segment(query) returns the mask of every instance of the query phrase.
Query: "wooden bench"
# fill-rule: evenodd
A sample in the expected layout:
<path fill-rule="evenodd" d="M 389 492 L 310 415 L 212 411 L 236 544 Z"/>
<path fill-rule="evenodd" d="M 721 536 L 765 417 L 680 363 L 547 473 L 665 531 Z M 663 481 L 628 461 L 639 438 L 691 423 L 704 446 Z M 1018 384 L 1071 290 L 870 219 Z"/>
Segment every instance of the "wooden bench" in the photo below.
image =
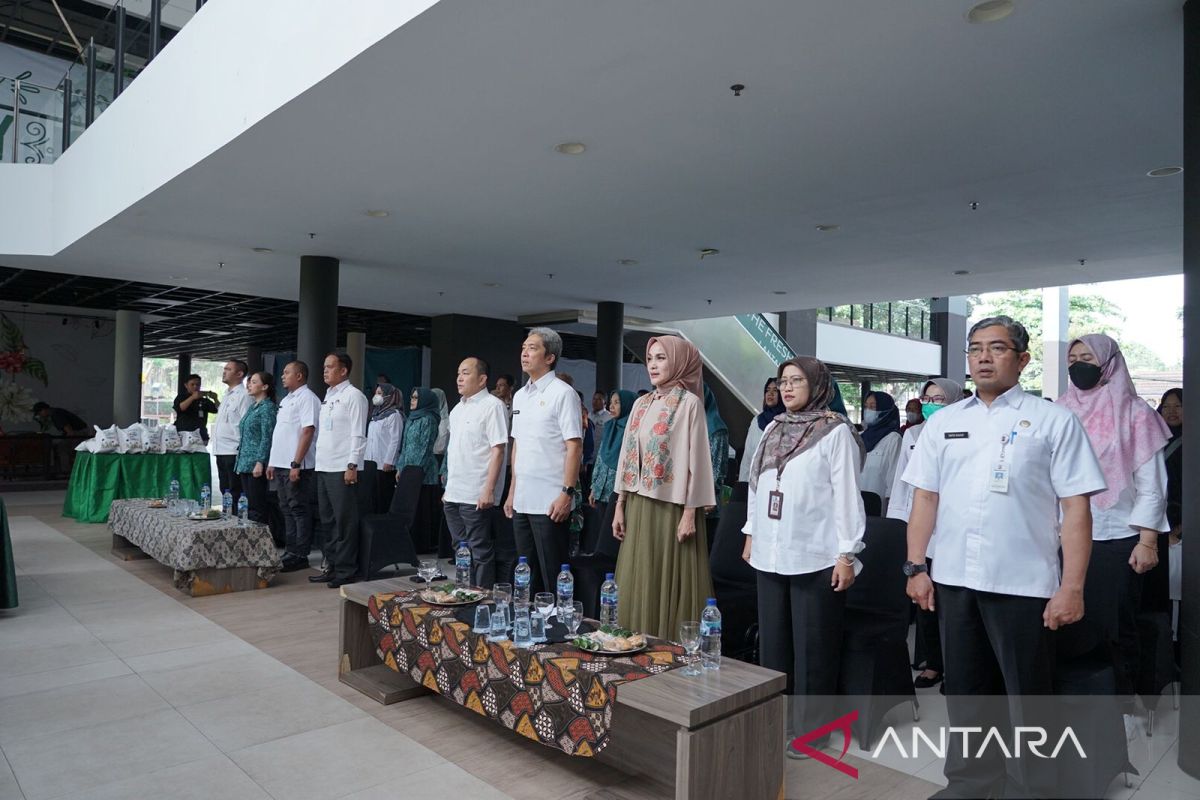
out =
<path fill-rule="evenodd" d="M 612 738 L 598 758 L 623 771 L 647 776 L 671 790 L 676 798 L 737 798 L 776 800 L 783 797 L 786 699 L 786 675 L 726 658 L 720 670 L 691 678 L 675 670 L 619 685 Z M 339 680 L 380 703 L 389 704 L 424 695 L 430 691 L 380 662 L 370 631 L 366 607 L 372 594 L 412 591 L 414 584 L 403 578 L 346 585 L 341 590 L 342 603 L 339 636 Z"/>

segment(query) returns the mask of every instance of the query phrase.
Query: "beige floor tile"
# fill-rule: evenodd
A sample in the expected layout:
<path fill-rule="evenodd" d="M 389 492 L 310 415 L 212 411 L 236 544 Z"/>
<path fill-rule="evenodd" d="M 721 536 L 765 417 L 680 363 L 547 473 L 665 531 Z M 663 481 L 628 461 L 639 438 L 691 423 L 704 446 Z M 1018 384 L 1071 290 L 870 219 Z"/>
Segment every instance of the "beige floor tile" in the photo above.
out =
<path fill-rule="evenodd" d="M 44 636 L 39 642 L 21 647 L 9 648 L 0 647 L 0 676 L 5 678 L 61 668 L 69 664 L 81 665 L 114 659 L 114 653 L 88 632 L 79 638 L 63 641 Z"/>
<path fill-rule="evenodd" d="M 139 635 L 129 639 L 104 643 L 118 657 L 125 658 L 159 653 L 202 645 L 233 641 L 237 638 L 223 628 L 208 621 L 203 621 L 184 625 L 154 634 Z"/>
<path fill-rule="evenodd" d="M 253 746 L 230 754 L 231 758 L 273 797 L 291 800 L 330 800 L 382 784 L 387 784 L 430 767 L 445 763 L 440 756 L 407 737 L 398 734 L 374 719 L 362 719 L 296 735 Z"/>
<path fill-rule="evenodd" d="M 118 720 L 53 736 L 24 739 L 4 745 L 4 752 L 28 800 L 46 800 L 68 794 L 75 796 L 84 791 L 116 781 L 218 754 L 216 748 L 172 708 L 167 710 Z"/>
<path fill-rule="evenodd" d="M 213 643 L 202 644 L 160 652 L 136 656 L 127 656 L 122 660 L 135 672 L 141 674 L 158 671 L 177 669 L 231 658 L 257 652 L 256 648 L 243 640 L 230 637 Z"/>
<path fill-rule="evenodd" d="M 52 670 L 0 678 L 0 699 L 42 691 L 86 683 L 90 681 L 130 674 L 132 672 L 124 662 L 114 657 L 109 660 L 80 665 L 75 665 Z"/>
<path fill-rule="evenodd" d="M 171 669 L 146 672 L 141 677 L 174 706 L 183 706 L 273 687 L 300 677 L 296 672 L 263 653 L 254 652 L 225 659 Z"/>
<path fill-rule="evenodd" d="M 454 797 L 475 800 L 511 800 L 510 796 L 499 791 L 453 765 L 445 764 L 426 769 L 391 782 L 384 783 L 344 796 L 343 800 L 408 800 L 412 798 Z"/>
<path fill-rule="evenodd" d="M 176 766 L 157 770 L 151 773 L 84 790 L 77 794 L 70 796 L 70 800 L 130 800 L 145 798 L 169 798 L 175 800 L 270 800 L 270 796 L 229 759 L 222 754 Z"/>
<path fill-rule="evenodd" d="M 4 800 L 23 800 L 24 796 L 12 771 L 5 757 L 0 752 L 0 797 Z"/>
<path fill-rule="evenodd" d="M 42 736 L 70 731 L 169 708 L 169 704 L 137 675 L 125 675 L 57 689 L 21 695 L 0 700 L 0 746 L 7 748 L 11 742 L 32 740 Z"/>

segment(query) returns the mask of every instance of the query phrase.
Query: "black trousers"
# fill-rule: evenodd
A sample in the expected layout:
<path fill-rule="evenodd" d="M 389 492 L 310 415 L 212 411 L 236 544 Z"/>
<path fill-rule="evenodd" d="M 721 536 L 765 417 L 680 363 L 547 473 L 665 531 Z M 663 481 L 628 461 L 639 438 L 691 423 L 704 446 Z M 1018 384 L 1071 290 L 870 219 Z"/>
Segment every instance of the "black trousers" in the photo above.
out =
<path fill-rule="evenodd" d="M 518 556 L 525 556 L 531 568 L 531 593 L 555 591 L 556 580 L 562 564 L 567 561 L 570 526 L 569 519 L 562 522 L 554 522 L 547 514 L 531 514 L 513 513 L 513 530 Z"/>
<path fill-rule="evenodd" d="M 344 472 L 317 472 L 318 501 L 322 522 L 331 537 L 325 548 L 325 556 L 329 563 L 329 570 L 334 578 L 340 580 L 353 577 L 358 571 L 358 554 L 360 511 L 360 498 L 357 484 L 349 485 L 344 482 Z"/>
<path fill-rule="evenodd" d="M 466 541 L 472 553 L 472 579 L 474 587 L 491 588 L 496 581 L 495 560 L 495 549 L 492 528 L 492 509 L 478 510 L 474 504 L 447 502 L 443 507 L 445 517 L 455 548 L 458 541 Z"/>
<path fill-rule="evenodd" d="M 264 472 L 262 476 L 257 478 L 251 473 L 239 473 L 238 475 L 248 502 L 248 517 L 251 521 L 268 524 L 270 520 L 268 493 L 268 481 Z M 233 513 L 237 512 L 236 502 Z"/>
<path fill-rule="evenodd" d="M 301 560 L 307 562 L 313 546 L 313 510 L 316 505 L 316 478 L 313 470 L 301 470 L 299 480 L 295 483 L 291 483 L 289 471 L 285 469 L 275 469 L 274 486 L 283 515 L 285 528 L 286 556 L 292 560 Z"/>
<path fill-rule="evenodd" d="M 985 592 L 938 583 L 937 597 L 944 662 L 948 716 L 951 727 L 995 727 L 1010 742 L 1015 726 L 1050 726 L 1047 704 L 1038 702 L 1030 696 L 1051 694 L 1054 671 L 1054 639 L 1041 618 L 1048 599 Z M 1052 760 L 1027 757 L 1006 760 L 998 747 L 988 747 L 980 758 L 964 757 L 962 747 L 947 747 L 945 773 L 949 785 L 934 798 L 1056 797 L 1057 768 Z"/>
<path fill-rule="evenodd" d="M 237 455 L 216 455 L 215 459 L 218 473 L 219 494 L 223 494 L 227 489 L 233 496 L 235 509 L 239 495 L 243 492 L 242 483 L 238 474 L 235 469 Z"/>
<path fill-rule="evenodd" d="M 758 611 L 761 665 L 788 675 L 787 694 L 793 698 L 787 723 L 789 733 L 800 734 L 830 722 L 834 717 L 840 663 L 846 596 L 844 592 L 834 592 L 831 586 L 833 566 L 817 572 L 798 575 L 783 575 L 761 571 L 757 573 Z"/>

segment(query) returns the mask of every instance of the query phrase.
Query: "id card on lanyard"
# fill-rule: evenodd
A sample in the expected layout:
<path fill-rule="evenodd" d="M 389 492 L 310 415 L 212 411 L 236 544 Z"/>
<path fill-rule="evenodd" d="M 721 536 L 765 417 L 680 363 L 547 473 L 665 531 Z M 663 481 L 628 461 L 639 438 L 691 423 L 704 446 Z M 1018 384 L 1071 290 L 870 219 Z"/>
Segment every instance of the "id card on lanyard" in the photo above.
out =
<path fill-rule="evenodd" d="M 333 417 L 338 401 L 334 401 L 330 401 L 326 404 L 324 409 L 325 413 L 322 415 L 324 419 L 322 427 L 324 432 L 333 432 Z"/>
<path fill-rule="evenodd" d="M 1009 458 L 1007 450 L 1010 444 L 1014 444 L 1018 433 L 1014 430 L 1001 437 L 1001 449 L 999 458 L 992 468 L 989 483 L 989 490 L 993 492 L 1007 494 L 1009 486 Z"/>

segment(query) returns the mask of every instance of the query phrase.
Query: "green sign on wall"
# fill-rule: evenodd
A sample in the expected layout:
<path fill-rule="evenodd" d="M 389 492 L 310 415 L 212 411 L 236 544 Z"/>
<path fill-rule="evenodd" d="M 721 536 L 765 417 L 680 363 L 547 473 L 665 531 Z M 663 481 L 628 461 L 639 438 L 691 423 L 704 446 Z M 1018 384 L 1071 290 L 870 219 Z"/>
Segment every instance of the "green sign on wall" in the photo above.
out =
<path fill-rule="evenodd" d="M 776 365 L 794 357 L 795 353 L 762 314 L 742 314 L 736 316 L 737 321 L 746 330 L 765 353 L 773 360 Z"/>

